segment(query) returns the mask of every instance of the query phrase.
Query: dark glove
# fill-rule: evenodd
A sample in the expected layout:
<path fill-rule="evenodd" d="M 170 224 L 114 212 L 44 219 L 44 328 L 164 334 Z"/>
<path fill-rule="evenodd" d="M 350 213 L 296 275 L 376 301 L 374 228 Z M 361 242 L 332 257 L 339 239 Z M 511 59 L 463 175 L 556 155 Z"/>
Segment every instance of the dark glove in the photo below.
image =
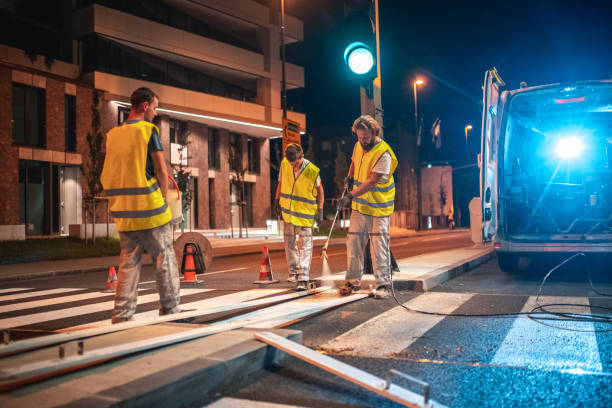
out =
<path fill-rule="evenodd" d="M 344 180 L 344 185 L 345 191 L 350 191 L 353 189 L 354 183 L 354 179 L 353 177 L 347 176 Z"/>
<path fill-rule="evenodd" d="M 346 207 L 349 206 L 353 198 L 353 196 L 351 193 L 347 193 L 339 200 L 338 204 L 338 208 L 340 208 L 341 209 Z"/>
<path fill-rule="evenodd" d="M 274 205 L 274 211 L 277 217 L 281 216 L 282 215 L 281 212 L 280 200 L 276 199 Z"/>
<path fill-rule="evenodd" d="M 318 211 L 315 216 L 315 221 L 318 225 L 322 225 L 321 224 L 323 220 L 323 209 L 318 209 Z"/>

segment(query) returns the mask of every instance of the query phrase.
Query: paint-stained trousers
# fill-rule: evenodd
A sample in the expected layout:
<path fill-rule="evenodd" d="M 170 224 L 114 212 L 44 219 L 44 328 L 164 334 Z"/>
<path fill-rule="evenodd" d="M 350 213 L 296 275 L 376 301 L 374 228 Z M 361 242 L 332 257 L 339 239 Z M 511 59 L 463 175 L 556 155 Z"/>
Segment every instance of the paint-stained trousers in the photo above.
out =
<path fill-rule="evenodd" d="M 118 273 L 118 285 L 116 291 L 113 319 L 128 319 L 136 312 L 139 279 L 141 268 L 141 258 L 144 250 L 151 256 L 155 270 L 155 276 L 160 299 L 160 315 L 180 312 L 180 283 L 175 253 L 173 247 L 172 227 L 168 224 L 162 226 L 147 230 L 124 232 L 119 232 L 121 252 L 120 257 L 120 265 Z"/>
<path fill-rule="evenodd" d="M 309 274 L 313 248 L 312 227 L 296 226 L 286 222 L 284 224 L 284 241 L 287 263 L 290 275 L 295 275 L 298 280 L 309 280 Z M 301 250 L 298 246 L 298 234 L 302 239 Z"/>
<path fill-rule="evenodd" d="M 372 257 L 372 264 L 377 287 L 390 285 L 390 238 L 389 233 L 390 217 L 376 217 L 362 214 L 353 209 L 351 216 L 347 244 L 347 270 L 345 278 L 350 283 L 355 286 L 359 286 L 363 274 L 364 266 L 364 253 L 368 239 L 370 237 L 370 249 Z"/>

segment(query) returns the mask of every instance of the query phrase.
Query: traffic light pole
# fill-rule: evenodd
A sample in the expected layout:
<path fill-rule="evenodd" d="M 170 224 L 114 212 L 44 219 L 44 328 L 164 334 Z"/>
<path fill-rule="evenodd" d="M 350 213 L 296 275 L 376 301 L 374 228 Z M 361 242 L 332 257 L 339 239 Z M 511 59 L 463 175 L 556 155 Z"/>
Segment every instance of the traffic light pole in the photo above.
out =
<path fill-rule="evenodd" d="M 381 127 L 383 127 L 383 114 L 381 92 L 381 79 L 380 56 L 379 25 L 379 15 L 378 0 L 374 0 L 375 10 L 375 18 L 376 50 L 376 63 L 377 75 L 372 84 L 372 97 L 369 97 L 366 89 L 362 85 L 360 88 L 361 115 L 369 115 L 375 118 Z"/>

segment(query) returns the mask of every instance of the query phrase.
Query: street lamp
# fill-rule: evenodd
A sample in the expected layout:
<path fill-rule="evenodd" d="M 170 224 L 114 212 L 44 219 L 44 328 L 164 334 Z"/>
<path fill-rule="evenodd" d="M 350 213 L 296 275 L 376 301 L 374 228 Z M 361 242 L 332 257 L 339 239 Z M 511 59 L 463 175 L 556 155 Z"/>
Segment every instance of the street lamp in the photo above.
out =
<path fill-rule="evenodd" d="M 424 83 L 425 82 L 421 79 L 416 79 L 413 84 L 414 94 L 414 106 L 415 126 L 415 134 L 418 138 L 418 115 L 417 94 L 417 85 L 423 85 Z"/>
<path fill-rule="evenodd" d="M 468 138 L 468 132 L 473 129 L 473 126 L 471 124 L 467 124 L 465 127 L 465 132 L 466 142 L 467 144 Z"/>

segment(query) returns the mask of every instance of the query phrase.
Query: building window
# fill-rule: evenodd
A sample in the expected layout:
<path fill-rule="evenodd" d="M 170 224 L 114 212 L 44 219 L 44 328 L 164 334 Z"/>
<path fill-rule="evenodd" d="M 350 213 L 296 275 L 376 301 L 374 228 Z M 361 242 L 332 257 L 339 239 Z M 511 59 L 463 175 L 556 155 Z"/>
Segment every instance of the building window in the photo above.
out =
<path fill-rule="evenodd" d="M 252 137 L 248 137 L 248 143 L 247 141 L 248 149 L 248 171 L 251 173 L 260 174 L 260 144 L 257 138 Z"/>
<path fill-rule="evenodd" d="M 230 133 L 229 158 L 229 163 L 231 171 L 241 172 L 243 168 L 242 157 L 242 146 L 241 135 L 234 133 Z"/>
<path fill-rule="evenodd" d="M 69 152 L 76 152 L 77 148 L 76 125 L 76 96 L 72 95 L 65 95 L 65 150 Z"/>
<path fill-rule="evenodd" d="M 46 143 L 45 120 L 45 90 L 21 84 L 13 83 L 12 90 L 12 104 L 13 112 L 12 125 L 13 143 L 23 145 L 38 147 L 45 147 Z"/>
<path fill-rule="evenodd" d="M 169 139 L 170 143 L 174 143 L 182 145 L 187 145 L 186 134 L 186 122 L 174 119 L 169 119 Z"/>
<path fill-rule="evenodd" d="M 219 129 L 209 127 L 208 138 L 208 167 L 211 169 L 220 169 L 219 148 Z"/>

